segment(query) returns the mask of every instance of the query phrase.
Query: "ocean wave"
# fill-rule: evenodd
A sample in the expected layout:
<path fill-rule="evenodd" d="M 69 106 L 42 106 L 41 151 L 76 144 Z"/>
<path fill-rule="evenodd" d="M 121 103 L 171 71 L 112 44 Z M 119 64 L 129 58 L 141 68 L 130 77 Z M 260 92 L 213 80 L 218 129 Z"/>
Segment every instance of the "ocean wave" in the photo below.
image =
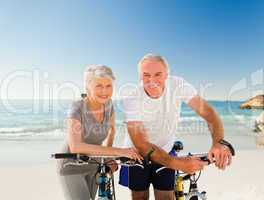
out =
<path fill-rule="evenodd" d="M 46 139 L 61 139 L 65 137 L 65 124 L 61 123 L 55 124 L 47 124 L 47 122 L 41 121 L 43 122 L 36 123 L 36 121 L 32 121 L 31 125 L 23 124 L 21 123 L 17 125 L 9 125 L 9 127 L 0 127 L 0 139 Z M 178 126 L 181 131 L 192 132 L 195 130 L 195 132 L 199 131 L 204 132 L 207 128 L 206 122 L 201 117 L 197 116 L 182 116 L 179 118 L 179 122 Z M 225 126 L 236 126 L 240 125 L 248 127 L 253 130 L 254 126 L 254 123 L 256 116 L 250 115 L 221 115 L 221 119 L 222 119 Z M 126 126 L 123 122 L 122 118 L 116 118 L 116 124 L 117 132 Z"/>
<path fill-rule="evenodd" d="M 0 128 L 0 139 L 59 139 L 63 138 L 65 131 L 62 129 L 64 128 L 54 127 L 42 127 L 32 128 L 34 127 L 29 128 L 17 127 L 18 128 L 10 127 L 8 128 Z"/>
<path fill-rule="evenodd" d="M 255 121 L 255 120 L 257 117 L 257 115 L 240 115 L 236 114 L 238 115 L 220 115 L 220 118 L 225 121 L 242 121 L 246 122 L 251 121 Z M 202 118 L 196 115 L 192 115 L 194 116 L 182 116 L 180 117 L 180 121 L 197 121 L 195 120 L 199 121 L 203 120 Z"/>

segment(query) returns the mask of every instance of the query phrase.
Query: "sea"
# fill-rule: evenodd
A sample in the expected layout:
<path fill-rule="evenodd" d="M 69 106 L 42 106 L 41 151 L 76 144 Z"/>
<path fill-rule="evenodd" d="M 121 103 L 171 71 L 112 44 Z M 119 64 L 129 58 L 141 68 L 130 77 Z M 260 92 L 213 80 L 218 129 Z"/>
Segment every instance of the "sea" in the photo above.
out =
<path fill-rule="evenodd" d="M 66 133 L 66 117 L 73 100 L 0 100 L 0 164 L 30 164 L 50 162 L 52 153 L 60 152 L 62 146 L 65 141 Z M 225 138 L 232 142 L 237 150 L 246 149 L 256 149 L 256 132 L 254 132 L 254 126 L 256 117 L 260 115 L 261 110 L 251 110 L 245 109 L 243 110 L 239 108 L 241 101 L 208 101 L 209 104 L 216 110 L 223 122 L 225 133 Z M 176 135 L 178 140 L 182 141 L 184 145 L 184 152 L 205 152 L 210 148 L 211 142 L 210 132 L 205 121 L 201 118 L 186 105 L 183 104 L 181 110 L 181 116 Z M 123 119 L 122 107 L 119 100 L 115 100 L 116 126 L 117 130 L 114 145 L 121 146 L 124 142 L 124 135 L 127 134 L 125 125 Z"/>

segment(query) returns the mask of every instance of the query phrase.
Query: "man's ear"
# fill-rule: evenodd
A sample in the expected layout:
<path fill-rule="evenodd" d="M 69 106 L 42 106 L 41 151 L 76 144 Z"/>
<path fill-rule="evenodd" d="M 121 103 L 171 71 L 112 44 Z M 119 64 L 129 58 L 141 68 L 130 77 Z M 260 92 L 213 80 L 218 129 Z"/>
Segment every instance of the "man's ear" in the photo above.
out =
<path fill-rule="evenodd" d="M 143 76 L 142 73 L 139 73 L 139 80 L 142 81 L 143 80 Z"/>

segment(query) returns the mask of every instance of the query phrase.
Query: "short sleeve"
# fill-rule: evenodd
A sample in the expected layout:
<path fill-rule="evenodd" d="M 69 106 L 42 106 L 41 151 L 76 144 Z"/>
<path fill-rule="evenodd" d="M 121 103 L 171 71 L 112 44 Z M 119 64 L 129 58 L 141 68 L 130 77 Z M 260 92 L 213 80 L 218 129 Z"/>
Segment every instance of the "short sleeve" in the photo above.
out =
<path fill-rule="evenodd" d="M 191 99 L 198 94 L 198 93 L 195 87 L 188 82 L 184 79 L 183 78 L 179 78 L 174 80 L 176 85 L 177 97 L 181 99 L 184 103 L 188 104 Z"/>
<path fill-rule="evenodd" d="M 125 122 L 134 121 L 141 121 L 142 119 L 141 120 L 140 104 L 139 99 L 136 97 L 127 97 L 122 99 L 122 108 L 124 116 L 124 120 Z"/>
<path fill-rule="evenodd" d="M 76 101 L 75 103 L 74 101 L 68 111 L 67 116 L 67 118 L 73 118 L 78 120 L 81 121 L 81 112 L 82 102 L 80 101 Z"/>

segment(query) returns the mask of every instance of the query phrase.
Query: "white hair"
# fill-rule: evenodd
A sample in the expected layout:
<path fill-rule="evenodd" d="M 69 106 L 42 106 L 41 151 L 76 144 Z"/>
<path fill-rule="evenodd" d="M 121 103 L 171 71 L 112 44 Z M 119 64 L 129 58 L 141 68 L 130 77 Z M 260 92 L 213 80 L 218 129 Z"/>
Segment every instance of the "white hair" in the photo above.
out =
<path fill-rule="evenodd" d="M 104 65 L 88 65 L 84 72 L 84 88 L 87 89 L 88 84 L 93 80 L 96 78 L 105 78 L 109 79 L 113 81 L 115 80 L 115 77 L 111 69 L 111 68 L 108 67 Z"/>
<path fill-rule="evenodd" d="M 141 66 L 143 62 L 147 60 L 151 60 L 158 61 L 163 63 L 168 73 L 169 73 L 169 67 L 168 63 L 166 59 L 160 55 L 156 54 L 149 53 L 145 55 L 140 59 L 140 61 L 138 63 L 138 71 L 140 74 L 141 70 Z"/>

